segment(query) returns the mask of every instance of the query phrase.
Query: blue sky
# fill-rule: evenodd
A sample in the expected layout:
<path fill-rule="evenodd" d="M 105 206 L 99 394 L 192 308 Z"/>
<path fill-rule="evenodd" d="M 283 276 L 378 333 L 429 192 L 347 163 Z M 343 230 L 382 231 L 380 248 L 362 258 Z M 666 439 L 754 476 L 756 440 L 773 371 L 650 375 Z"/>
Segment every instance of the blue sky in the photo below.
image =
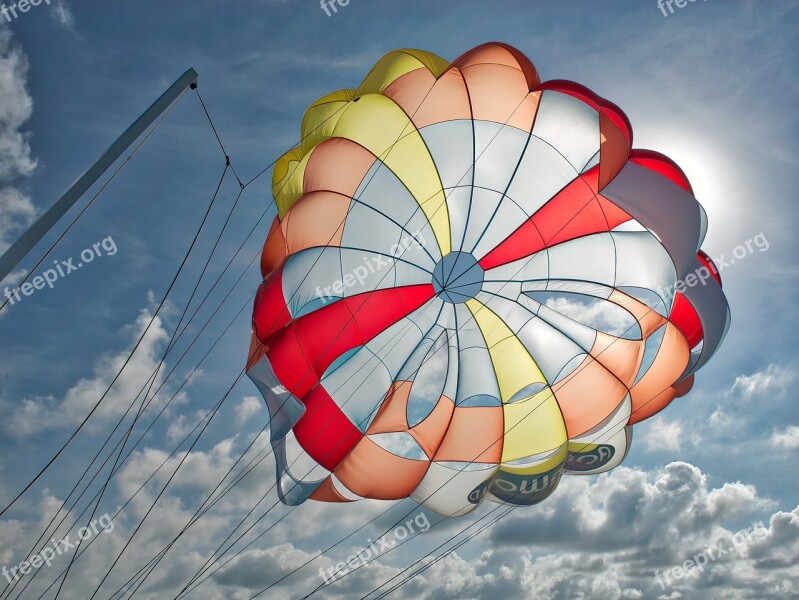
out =
<path fill-rule="evenodd" d="M 744 598 L 799 597 L 799 489 L 793 476 L 799 443 L 797 316 L 797 143 L 799 139 L 797 2 L 696 1 L 664 18 L 655 0 L 576 2 L 392 2 L 353 0 L 329 18 L 316 1 L 68 2 L 51 1 L 0 25 L 0 250 L 6 246 L 81 173 L 140 112 L 189 66 L 199 71 L 202 93 L 238 173 L 247 181 L 297 141 L 304 107 L 328 91 L 355 86 L 382 54 L 399 47 L 422 48 L 451 60 L 484 41 L 506 41 L 530 57 L 544 79 L 572 79 L 618 104 L 632 121 L 636 147 L 663 151 L 683 166 L 710 218 L 704 249 L 713 257 L 727 256 L 760 233 L 768 241 L 721 272 L 734 319 L 726 340 L 688 395 L 636 429 L 632 450 L 621 468 L 599 477 L 568 478 L 548 503 L 514 512 L 403 587 L 392 597 L 457 598 Z M 0 505 L 9 502 L 58 449 L 103 393 L 147 324 L 189 246 L 225 165 L 197 98 L 189 94 L 45 261 L 66 260 L 110 236 L 118 249 L 0 312 Z M 96 514 L 114 513 L 228 389 L 243 367 L 250 331 L 248 302 L 259 282 L 256 257 L 273 216 L 268 171 L 243 194 L 199 289 L 201 299 L 263 213 L 267 212 L 165 365 L 174 370 L 145 417 L 175 398 L 114 479 Z M 206 229 L 168 302 L 97 414 L 51 470 L 0 521 L 0 566 L 17 566 L 87 463 L 160 360 L 204 261 L 240 189 L 226 176 Z M 107 597 L 165 545 L 268 421 L 254 386 L 243 379 L 233 390 L 102 589 Z M 286 518 L 191 594 L 197 598 L 248 598 L 386 509 L 385 503 L 362 503 L 343 507 L 309 503 L 291 512 L 280 504 L 253 530 L 252 537 L 284 514 Z M 275 473 L 269 456 L 173 548 L 136 594 L 146 598 L 172 597 L 270 486 Z M 180 459 L 170 461 L 75 564 L 61 597 L 88 597 Z M 469 523 L 450 519 L 317 594 L 321 597 L 361 597 Z M 414 505 L 406 501 L 262 596 L 300 597 L 321 583 L 318 567 L 330 567 L 381 534 Z M 699 575 L 661 588 L 654 576 L 759 521 L 767 530 L 714 561 Z M 42 568 L 22 597 L 38 597 L 67 563 Z M 245 275 L 182 363 L 176 361 L 244 270 Z M 231 321 L 231 326 L 196 372 L 190 372 Z M 33 266 L 49 243 L 31 253 L 23 266 Z M 262 434 L 246 458 L 267 446 Z M 68 535 L 69 518 L 54 537 Z M 272 494 L 258 508 L 272 506 Z"/>

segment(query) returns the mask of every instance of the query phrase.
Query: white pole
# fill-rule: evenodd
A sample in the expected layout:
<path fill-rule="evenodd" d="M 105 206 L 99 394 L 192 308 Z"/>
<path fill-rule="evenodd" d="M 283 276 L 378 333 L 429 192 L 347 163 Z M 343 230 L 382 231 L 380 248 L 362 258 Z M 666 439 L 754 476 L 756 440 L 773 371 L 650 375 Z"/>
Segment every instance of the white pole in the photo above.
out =
<path fill-rule="evenodd" d="M 199 74 L 191 67 L 174 83 L 121 135 L 109 147 L 64 193 L 50 208 L 45 211 L 33 225 L 22 234 L 19 238 L 0 258 L 0 282 L 8 275 L 77 201 L 136 140 L 178 97 L 186 88 L 196 83 Z"/>

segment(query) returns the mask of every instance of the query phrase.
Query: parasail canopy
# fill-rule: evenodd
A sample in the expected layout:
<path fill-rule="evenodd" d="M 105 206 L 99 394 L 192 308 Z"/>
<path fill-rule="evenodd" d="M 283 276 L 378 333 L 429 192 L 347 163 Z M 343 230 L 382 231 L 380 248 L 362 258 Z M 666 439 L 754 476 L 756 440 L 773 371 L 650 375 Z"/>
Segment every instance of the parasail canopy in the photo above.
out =
<path fill-rule="evenodd" d="M 313 102 L 302 119 L 302 143 L 285 154 L 274 168 L 273 193 L 278 212 L 264 246 L 261 265 L 264 278 L 255 301 L 248 372 L 269 405 L 280 498 L 287 503 L 410 498 L 449 517 L 468 513 L 485 500 L 530 506 L 550 496 L 564 474 L 594 474 L 620 465 L 630 446 L 633 424 L 651 416 L 690 390 L 695 372 L 715 353 L 729 325 L 729 311 L 715 266 L 700 249 L 708 221 L 680 167 L 656 152 L 632 149 L 632 126 L 619 108 L 573 81 L 541 81 L 533 64 L 520 51 L 498 42 L 475 47 L 453 62 L 419 50 L 397 50 L 381 58 L 357 89 L 340 90 Z"/>

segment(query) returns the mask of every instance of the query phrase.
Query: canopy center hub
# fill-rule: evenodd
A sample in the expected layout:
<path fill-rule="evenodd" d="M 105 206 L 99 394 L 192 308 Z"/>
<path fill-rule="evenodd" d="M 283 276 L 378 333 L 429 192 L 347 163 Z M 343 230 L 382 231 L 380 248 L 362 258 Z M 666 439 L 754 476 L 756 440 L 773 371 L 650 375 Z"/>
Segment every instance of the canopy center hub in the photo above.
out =
<path fill-rule="evenodd" d="M 475 258 L 471 253 L 456 251 L 446 255 L 437 263 L 434 269 L 432 283 L 437 294 L 443 300 L 454 304 L 463 303 L 470 299 L 475 297 L 482 288 L 484 277 L 484 271 Z"/>

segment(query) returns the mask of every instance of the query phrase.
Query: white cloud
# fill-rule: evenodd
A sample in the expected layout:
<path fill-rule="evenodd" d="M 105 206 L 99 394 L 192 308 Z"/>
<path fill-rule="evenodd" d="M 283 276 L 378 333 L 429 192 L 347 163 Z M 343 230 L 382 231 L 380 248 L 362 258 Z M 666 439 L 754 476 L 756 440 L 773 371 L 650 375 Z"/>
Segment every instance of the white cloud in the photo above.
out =
<path fill-rule="evenodd" d="M 242 425 L 249 420 L 249 418 L 261 411 L 264 407 L 264 401 L 255 396 L 245 396 L 237 406 L 235 410 L 237 424 Z"/>
<path fill-rule="evenodd" d="M 249 588 L 262 588 L 274 583 L 279 579 L 320 553 L 308 553 L 296 548 L 292 544 L 287 542 L 264 550 L 258 549 L 246 552 L 219 571 L 213 578 L 220 584 Z"/>
<path fill-rule="evenodd" d="M 190 421 L 184 414 L 178 415 L 178 417 L 171 422 L 167 430 L 167 437 L 169 442 L 173 444 L 183 440 L 197 425 L 201 421 L 205 415 L 205 411 L 195 411 L 194 415 Z"/>
<path fill-rule="evenodd" d="M 738 376 L 728 393 L 733 394 L 738 394 L 742 399 L 748 400 L 768 394 L 784 391 L 795 378 L 795 374 L 791 369 L 773 364 L 769 364 L 767 368 L 749 375 Z"/>
<path fill-rule="evenodd" d="M 645 441 L 649 452 L 670 451 L 679 451 L 683 432 L 683 427 L 681 423 L 677 421 L 667 422 L 662 416 L 658 416 L 643 425 L 649 429 L 642 434 Z"/>
<path fill-rule="evenodd" d="M 17 188 L 10 186 L 5 186 L 0 189 L 0 251 L 7 249 L 13 242 L 17 233 L 21 233 L 24 229 L 32 223 L 37 211 L 29 197 Z"/>
<path fill-rule="evenodd" d="M 799 542 L 799 510 L 774 513 L 766 536 L 753 536 L 742 546 L 713 562 L 700 576 L 676 581 L 671 589 L 662 590 L 656 582 L 654 573 L 683 563 L 706 548 L 760 521 L 763 510 L 773 509 L 774 503 L 759 495 L 753 486 L 740 483 L 727 483 L 717 488 L 709 488 L 706 475 L 693 465 L 675 461 L 663 470 L 649 473 L 623 467 L 593 480 L 586 478 L 568 478 L 548 502 L 535 511 L 516 511 L 495 526 L 490 534 L 492 546 L 530 556 L 530 565 L 516 575 L 525 587 L 525 597 L 557 599 L 576 598 L 718 598 L 775 597 L 770 590 L 786 581 L 798 581 L 799 569 L 794 560 Z M 783 564 L 766 568 L 766 561 L 783 555 Z M 783 588 L 787 595 L 799 593 L 796 583 Z M 545 554 L 536 558 L 531 551 Z"/>
<path fill-rule="evenodd" d="M 4 279 L 0 281 L 0 291 L 5 289 L 7 287 L 12 288 L 16 286 L 28 275 L 28 271 L 25 269 L 10 272 Z M 0 301 L 0 318 L 2 318 L 9 314 L 11 305 L 7 301 L 6 297 L 4 295 Z M 2 206 L 4 199 L 0 191 L 0 221 L 3 221 L 3 210 Z M 4 245 L 0 241 L 0 253 L 3 249 Z M 2 238 L 2 234 L 0 234 L 0 238 Z M 0 229 L 2 229 L 1 224 Z"/>
<path fill-rule="evenodd" d="M 799 510 L 763 515 L 775 506 L 752 486 L 735 481 L 713 488 L 700 468 L 678 461 L 652 473 L 623 467 L 598 477 L 568 477 L 550 500 L 535 508 L 516 510 L 474 542 L 437 563 L 395 593 L 393 597 L 426 600 L 473 598 L 528 597 L 556 600 L 576 598 L 597 599 L 779 597 L 799 594 Z M 164 465 L 146 485 L 86 559 L 78 562 L 67 589 L 77 595 L 104 570 L 182 460 L 183 465 L 103 590 L 107 596 L 168 543 L 185 525 L 200 502 L 227 474 L 245 443 L 226 438 L 207 450 L 169 455 L 151 447 L 134 453 L 117 478 L 115 489 L 124 499 L 132 495 L 159 466 Z M 309 502 L 293 511 L 279 504 L 233 551 L 273 525 L 269 532 L 190 594 L 193 599 L 246 598 L 318 555 L 320 550 L 348 534 L 386 508 L 384 504 L 363 502 L 355 506 Z M 179 540 L 141 590 L 142 598 L 172 597 L 264 494 L 267 496 L 249 520 L 250 524 L 274 504 L 272 461 L 267 459 Z M 322 598 L 361 597 L 427 552 L 409 544 L 352 573 L 318 595 Z M 720 540 L 728 540 L 737 531 L 760 520 L 769 521 L 764 535 L 754 538 L 709 565 L 700 577 L 678 580 L 666 591 L 659 588 L 654 573 L 680 564 Z M 322 583 L 319 568 L 329 568 L 364 545 L 366 538 L 391 526 L 376 523 L 373 530 L 363 530 L 332 553 L 322 555 L 264 597 L 300 596 Z M 0 520 L 4 543 L 3 564 L 17 564 L 38 524 L 34 521 Z M 445 521 L 420 539 L 430 549 L 470 523 L 470 518 Z M 37 507 L 43 518 L 58 508 L 58 500 L 47 495 Z M 268 434 L 262 433 L 250 452 L 255 456 L 268 446 Z M 31 593 L 38 594 L 48 579 L 33 584 Z M 495 506 L 487 503 L 478 515 Z"/>
<path fill-rule="evenodd" d="M 74 30 L 75 24 L 74 16 L 70 7 L 64 0 L 58 0 L 53 6 L 53 15 L 55 19 L 60 25 L 69 30 Z"/>
<path fill-rule="evenodd" d="M 0 285 L 14 286 L 23 280 L 28 273 L 28 270 L 22 269 L 17 271 L 13 271 L 6 276 L 6 278 L 0 281 Z"/>
<path fill-rule="evenodd" d="M 169 337 L 160 317 L 156 317 L 148 328 L 152 315 L 149 310 L 142 310 L 134 325 L 128 328 L 132 339 L 131 344 L 116 354 L 101 357 L 94 366 L 92 376 L 78 380 L 60 399 L 51 396 L 22 398 L 17 400 L 5 400 L 1 403 L 9 416 L 1 425 L 8 433 L 15 436 L 22 437 L 53 428 L 70 427 L 82 421 L 104 394 L 104 398 L 89 424 L 94 427 L 122 416 L 134 398 L 140 395 L 142 389 L 152 376 L 161 359 L 163 347 Z M 151 403 L 153 408 L 163 405 L 170 396 L 169 386 L 165 386 Z M 165 369 L 161 368 L 151 390 L 157 390 L 164 381 Z M 143 333 L 144 337 L 129 362 L 125 365 L 133 346 Z M 181 404 L 185 399 L 185 392 L 179 392 L 172 404 Z M 12 403 L 15 410 L 9 410 Z M 119 377 L 113 381 L 120 371 Z M 107 392 L 112 383 L 113 387 Z"/>
<path fill-rule="evenodd" d="M 33 110 L 33 101 L 27 90 L 28 65 L 26 56 L 18 46 L 14 44 L 11 33 L 4 24 L 0 28 L 0 252 L 5 251 L 19 233 L 33 221 L 36 211 L 28 195 L 18 187 L 18 180 L 30 175 L 36 167 L 36 162 L 32 157 L 29 142 L 29 134 L 22 129 L 30 118 Z"/>
<path fill-rule="evenodd" d="M 759 512 L 774 505 L 758 495 L 754 487 L 733 482 L 711 490 L 707 478 L 697 467 L 684 463 L 672 463 L 662 471 L 648 473 L 635 469 L 621 468 L 598 478 L 569 478 L 549 501 L 533 509 L 518 509 L 490 529 L 476 558 L 468 558 L 474 549 L 467 546 L 439 561 L 391 595 L 396 598 L 443 599 L 535 598 L 546 600 L 700 599 L 790 597 L 797 593 L 799 542 L 799 510 L 773 513 L 769 523 L 738 545 L 731 541 L 737 531 L 753 531 L 760 521 Z M 698 578 L 685 578 L 662 590 L 655 577 L 656 571 L 677 566 L 719 541 L 732 551 L 710 563 Z M 386 579 L 376 579 L 364 588 L 330 588 L 333 593 L 361 596 Z M 746 526 L 726 528 L 725 523 L 744 519 Z M 346 579 L 335 585 L 346 586 Z"/>
<path fill-rule="evenodd" d="M 678 462 L 652 473 L 623 467 L 597 478 L 568 478 L 552 500 L 534 509 L 518 509 L 475 542 L 485 545 L 473 559 L 468 546 L 438 562 L 392 595 L 398 598 L 439 599 L 529 597 L 556 600 L 576 598 L 599 599 L 773 597 L 772 591 L 778 585 L 786 597 L 799 591 L 793 583 L 799 574 L 795 558 L 799 552 L 799 510 L 774 513 L 762 535 L 752 538 L 712 563 L 699 578 L 675 581 L 671 589 L 660 590 L 654 572 L 679 565 L 712 544 L 729 540 L 741 527 L 726 527 L 731 522 L 757 523 L 773 503 L 759 495 L 753 486 L 731 482 L 716 488 L 709 487 L 706 475 L 693 465 Z M 192 598 L 246 598 L 314 558 L 328 543 L 324 528 L 337 525 L 331 515 L 353 515 L 335 504 L 307 503 L 270 531 L 268 539 L 245 551 L 203 584 Z M 390 553 L 343 578 L 319 594 L 320 598 L 361 597 L 426 552 L 406 549 L 401 553 Z M 331 567 L 352 549 L 342 548 L 339 556 L 322 555 L 298 573 L 270 590 L 268 597 L 299 596 L 322 584 L 318 569 Z M 182 486 L 191 481 L 199 489 L 220 477 L 232 458 L 228 445 L 192 459 Z M 187 544 L 195 544 L 197 556 L 175 552 L 170 561 L 160 567 L 149 593 L 159 590 L 166 597 L 175 589 L 170 577 L 180 565 L 184 570 L 202 564 L 204 534 L 197 532 Z M 433 548 L 469 520 L 446 520 L 441 527 L 431 529 L 426 545 Z M 229 522 L 219 517 L 210 525 L 219 534 L 236 522 L 231 505 L 225 507 Z M 163 457 L 154 454 L 129 485 L 141 478 Z M 368 512 L 340 530 L 350 534 L 354 523 L 368 520 Z M 170 520 L 179 523 L 188 516 L 175 513 Z M 400 567 L 389 564 L 398 559 Z M 308 522 L 320 525 L 309 529 Z"/>
<path fill-rule="evenodd" d="M 726 428 L 731 426 L 734 421 L 733 417 L 726 412 L 719 406 L 718 406 L 710 416 L 708 421 L 713 428 Z"/>
<path fill-rule="evenodd" d="M 101 535 L 89 548 L 86 556 L 76 562 L 64 591 L 65 597 L 80 598 L 88 597 L 87 590 L 93 590 L 130 535 L 182 461 L 182 466 L 103 588 L 107 596 L 173 539 L 190 519 L 200 502 L 223 479 L 234 464 L 241 450 L 234 439 L 225 439 L 205 451 L 181 452 L 171 457 L 163 451 L 148 447 L 134 452 L 114 480 L 108 495 L 115 491 L 126 499 L 135 496 L 126 509 L 115 518 L 113 531 Z M 219 542 L 270 487 L 275 474 L 270 461 L 263 461 L 199 522 L 185 533 L 165 560 L 165 569 L 157 571 L 142 590 L 142 597 L 157 598 L 175 595 L 193 572 L 201 566 Z M 15 565 L 27 558 L 31 543 L 59 509 L 62 500 L 45 491 L 39 503 L 25 507 L 25 520 L 3 517 L 0 521 L 0 535 L 3 541 L 0 551 L 0 565 Z M 57 559 L 51 568 L 40 574 L 25 593 L 35 596 L 41 594 L 70 558 L 66 555 Z M 73 513 L 66 519 L 65 524 L 53 537 L 60 540 L 66 535 L 75 540 L 77 527 L 84 525 L 88 518 L 85 514 L 71 533 L 66 527 L 79 516 Z M 262 434 L 249 451 L 255 455 L 268 445 L 268 436 Z M 119 504 L 109 497 L 108 504 L 100 507 L 97 514 L 114 513 Z M 202 599 L 223 596 L 203 593 L 191 595 Z M 159 594 L 159 589 L 169 589 L 170 593 Z M 241 464 L 233 474 L 240 472 Z"/>
<path fill-rule="evenodd" d="M 782 431 L 774 431 L 770 440 L 771 445 L 777 448 L 786 449 L 788 450 L 799 449 L 799 427 L 795 426 L 790 426 Z"/>
<path fill-rule="evenodd" d="M 549 298 L 545 301 L 547 307 L 574 320 L 602 331 L 620 336 L 631 330 L 634 320 L 627 312 L 610 302 L 598 300 L 587 303 L 580 302 L 562 297 Z"/>

